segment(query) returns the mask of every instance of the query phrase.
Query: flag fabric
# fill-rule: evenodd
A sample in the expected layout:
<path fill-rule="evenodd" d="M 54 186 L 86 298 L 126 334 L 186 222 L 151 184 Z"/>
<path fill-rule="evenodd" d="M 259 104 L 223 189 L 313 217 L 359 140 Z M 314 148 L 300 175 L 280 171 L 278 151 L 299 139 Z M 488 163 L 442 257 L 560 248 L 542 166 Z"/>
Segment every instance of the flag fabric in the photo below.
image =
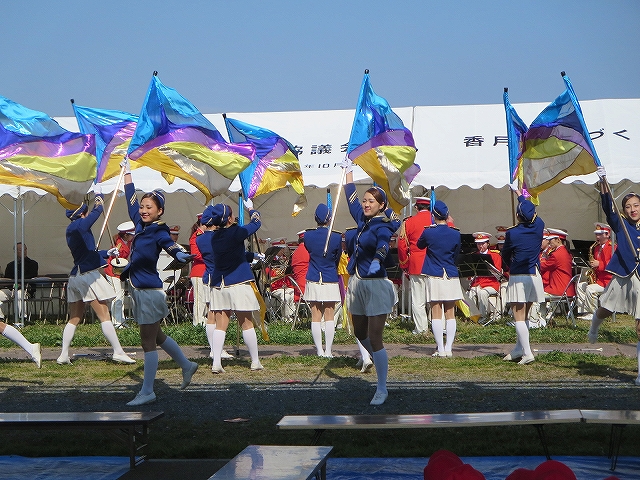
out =
<path fill-rule="evenodd" d="M 509 161 L 510 183 L 514 183 L 519 177 L 521 186 L 522 180 L 521 157 L 520 153 L 523 151 L 524 136 L 529 129 L 519 116 L 514 108 L 510 103 L 507 88 L 502 95 L 505 108 L 506 116 Z"/>
<path fill-rule="evenodd" d="M 214 196 L 224 193 L 229 187 L 236 176 L 250 164 L 255 155 L 255 148 L 248 144 L 234 144 L 226 142 L 215 126 L 200 113 L 197 108 L 175 90 L 162 84 L 154 73 L 128 151 L 129 158 L 158 171 L 170 182 L 177 176 L 197 187 L 205 196 L 208 203 Z"/>
<path fill-rule="evenodd" d="M 125 156 L 137 124 L 138 117 L 128 113 L 115 110 L 108 110 L 79 106 L 73 103 L 74 112 L 81 133 L 95 135 L 97 171 L 95 183 L 100 183 L 118 175 L 121 169 L 120 164 Z M 142 166 L 134 162 L 131 166 L 132 169 Z"/>
<path fill-rule="evenodd" d="M 239 177 L 245 198 L 253 198 L 258 195 L 275 191 L 285 187 L 289 183 L 299 196 L 294 205 L 292 216 L 296 216 L 308 203 L 305 195 L 303 178 L 296 150 L 286 139 L 267 129 L 248 124 L 225 116 L 225 122 L 230 141 L 237 143 L 250 143 L 255 147 L 256 155 L 250 166 L 240 173 Z"/>
<path fill-rule="evenodd" d="M 563 75 L 567 89 L 541 112 L 525 133 L 521 156 L 523 184 L 534 199 L 541 192 L 551 187 L 566 177 L 573 175 L 583 175 L 595 172 L 600 163 L 586 126 L 578 100 L 568 77 Z"/>
<path fill-rule="evenodd" d="M 60 204 L 69 209 L 79 208 L 96 175 L 95 141 L 93 135 L 70 132 L 63 128 L 54 120 L 45 113 L 29 109 L 0 95 L 0 183 L 29 187 L 39 188 L 56 196 Z"/>
<path fill-rule="evenodd" d="M 360 94 L 347 150 L 347 157 L 361 167 L 387 194 L 391 208 L 397 212 L 409 203 L 409 184 L 421 170 L 415 162 L 416 150 L 412 132 L 405 128 L 400 118 L 394 113 L 385 99 L 376 95 L 371 86 L 368 73 L 365 73 L 361 88 Z"/>

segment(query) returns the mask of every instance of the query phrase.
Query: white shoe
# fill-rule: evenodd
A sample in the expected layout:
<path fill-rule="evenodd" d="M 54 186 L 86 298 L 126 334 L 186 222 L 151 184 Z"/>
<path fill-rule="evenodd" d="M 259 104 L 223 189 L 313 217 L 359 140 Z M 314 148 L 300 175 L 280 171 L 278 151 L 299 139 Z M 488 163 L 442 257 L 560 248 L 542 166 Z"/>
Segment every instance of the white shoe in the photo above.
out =
<path fill-rule="evenodd" d="M 526 365 L 534 362 L 535 360 L 535 356 L 532 354 L 528 356 L 527 355 L 523 356 L 519 362 L 517 363 L 520 365 Z"/>
<path fill-rule="evenodd" d="M 503 361 L 513 361 L 523 357 L 524 353 L 522 350 L 514 350 L 508 354 L 504 357 L 503 356 Z"/>
<path fill-rule="evenodd" d="M 370 372 L 374 365 L 375 364 L 371 361 L 369 361 L 367 362 L 362 364 L 361 371 L 361 373 L 366 373 Z"/>
<path fill-rule="evenodd" d="M 332 359 L 333 357 L 332 353 L 330 352 L 328 353 L 326 352 L 321 356 L 328 359 Z"/>
<path fill-rule="evenodd" d="M 191 364 L 187 369 L 183 369 L 182 373 L 183 377 L 183 380 L 179 388 L 181 389 L 185 389 L 190 383 L 193 375 L 196 371 L 198 368 L 198 364 L 194 362 L 191 362 Z"/>
<path fill-rule="evenodd" d="M 146 404 L 151 403 L 156 401 L 156 396 L 154 392 L 150 393 L 151 394 L 146 394 L 138 393 L 135 398 L 126 404 L 128 406 L 137 406 Z"/>
<path fill-rule="evenodd" d="M 452 351 L 445 351 L 445 352 L 444 356 L 449 358 L 453 356 Z"/>
<path fill-rule="evenodd" d="M 370 402 L 370 405 L 382 405 L 386 400 L 388 396 L 388 392 L 384 392 L 376 391 L 373 398 Z"/>
<path fill-rule="evenodd" d="M 68 355 L 64 356 L 62 354 L 57 358 L 56 362 L 60 365 L 68 364 L 72 364 L 72 363 Z"/>
<path fill-rule="evenodd" d="M 114 353 L 112 357 L 113 361 L 128 364 L 135 364 L 137 361 L 129 357 L 126 353 L 118 354 Z"/>
<path fill-rule="evenodd" d="M 576 318 L 579 320 L 591 321 L 593 317 L 593 315 L 591 314 L 587 314 L 579 316 Z"/>
<path fill-rule="evenodd" d="M 41 347 L 40 343 L 34 343 L 32 349 L 32 360 L 36 363 L 37 367 L 37 368 L 41 368 L 41 362 L 42 358 Z"/>
<path fill-rule="evenodd" d="M 227 352 L 228 351 L 223 350 L 222 349 L 221 355 L 221 359 L 232 359 L 235 357 Z"/>
<path fill-rule="evenodd" d="M 214 364 L 211 369 L 214 374 L 216 374 L 225 373 L 225 372 L 224 368 L 220 365 L 220 366 Z"/>
<path fill-rule="evenodd" d="M 635 384 L 636 386 L 640 386 L 640 374 L 635 380 Z"/>
<path fill-rule="evenodd" d="M 588 340 L 590 344 L 594 344 L 597 343 L 598 339 L 598 334 L 590 331 L 588 333 Z"/>
<path fill-rule="evenodd" d="M 251 365 L 250 370 L 253 371 L 259 371 L 265 369 L 259 361 L 257 362 L 252 362 Z"/>
<path fill-rule="evenodd" d="M 446 357 L 446 353 L 444 352 L 435 351 L 431 356 L 434 357 L 442 357 L 442 358 Z"/>

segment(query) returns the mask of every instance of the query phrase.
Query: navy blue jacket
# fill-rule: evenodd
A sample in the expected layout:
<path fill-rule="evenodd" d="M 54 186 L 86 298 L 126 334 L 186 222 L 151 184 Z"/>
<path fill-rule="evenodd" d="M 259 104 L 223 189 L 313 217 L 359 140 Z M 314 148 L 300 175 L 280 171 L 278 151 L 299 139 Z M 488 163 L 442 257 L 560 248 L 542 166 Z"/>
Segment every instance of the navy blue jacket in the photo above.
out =
<path fill-rule="evenodd" d="M 533 275 L 540 266 L 540 253 L 544 227 L 544 222 L 536 215 L 532 223 L 521 223 L 508 229 L 505 235 L 505 241 L 502 253 L 503 265 L 508 265 L 510 275 Z M 524 196 L 519 196 L 518 201 L 520 202 L 524 200 Z"/>
<path fill-rule="evenodd" d="M 446 224 L 436 224 L 426 227 L 417 241 L 416 246 L 421 249 L 427 248 L 426 254 L 422 269 L 422 273 L 434 277 L 444 277 L 445 272 L 448 278 L 455 278 L 459 277 L 457 262 L 461 247 L 461 237 L 460 233 L 457 229 Z"/>
<path fill-rule="evenodd" d="M 401 226 L 401 220 L 392 209 L 388 208 L 384 213 L 371 218 L 365 217 L 362 207 L 358 199 L 356 188 L 353 183 L 347 183 L 344 188 L 350 213 L 357 224 L 357 235 L 353 254 L 351 255 L 350 262 L 354 262 L 353 270 L 360 278 L 383 278 L 387 276 L 385 265 L 387 256 L 389 252 L 389 242 L 393 233 Z M 373 259 L 379 259 L 381 267 L 377 273 L 369 275 L 368 271 Z"/>
<path fill-rule="evenodd" d="M 169 227 L 163 221 L 158 221 L 148 224 L 142 222 L 139 212 L 139 206 L 134 183 L 124 185 L 129 215 L 135 226 L 135 233 L 131 245 L 131 252 L 129 258 L 129 263 L 119 278 L 123 280 L 129 279 L 133 286 L 140 289 L 151 288 L 163 288 L 163 283 L 159 276 L 157 269 L 157 263 L 162 248 L 175 259 L 177 253 L 181 251 L 186 253 L 185 249 L 171 239 Z"/>
<path fill-rule="evenodd" d="M 306 229 L 304 236 L 304 244 L 309 253 L 310 257 L 309 266 L 306 277 L 306 281 L 330 283 L 337 283 L 339 278 L 337 272 L 337 267 L 339 263 L 342 250 L 342 235 L 338 232 L 332 231 L 330 237 L 326 256 L 323 255 L 328 232 L 328 227 L 324 226 L 320 226 L 315 229 Z"/>
<path fill-rule="evenodd" d="M 101 215 L 103 210 L 102 200 L 104 196 L 97 194 L 93 210 L 84 218 L 79 218 L 72 221 L 66 229 L 66 240 L 74 261 L 74 266 L 70 274 L 85 273 L 105 266 L 107 257 L 106 250 L 96 251 L 95 239 L 91 231 L 91 228 Z"/>
<path fill-rule="evenodd" d="M 628 277 L 634 273 L 638 273 L 638 264 L 635 257 L 640 253 L 640 222 L 634 225 L 625 216 L 621 223 L 620 218 L 613 210 L 611 193 L 601 194 L 602 207 L 607 219 L 608 223 L 616 235 L 617 247 L 614 251 L 611 259 L 606 267 L 606 271 L 620 277 Z M 633 245 L 633 250 L 631 247 L 623 229 L 626 229 Z"/>
<path fill-rule="evenodd" d="M 205 285 L 209 285 L 212 277 L 214 277 L 215 267 L 212 243 L 213 231 L 205 230 L 199 235 L 197 235 L 195 241 L 205 266 L 205 271 L 202 278 Z"/>

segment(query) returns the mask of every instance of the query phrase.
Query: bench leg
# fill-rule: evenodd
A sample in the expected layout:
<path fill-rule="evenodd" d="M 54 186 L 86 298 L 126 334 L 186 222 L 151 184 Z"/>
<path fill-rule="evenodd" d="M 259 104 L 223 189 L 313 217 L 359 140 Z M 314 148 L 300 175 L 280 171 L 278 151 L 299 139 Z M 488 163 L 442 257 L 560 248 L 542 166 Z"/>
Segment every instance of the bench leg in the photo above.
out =
<path fill-rule="evenodd" d="M 322 434 L 325 430 L 326 429 L 315 429 L 315 431 L 314 435 L 312 439 L 312 445 L 317 445 Z"/>
<path fill-rule="evenodd" d="M 621 444 L 622 436 L 625 425 L 617 424 L 612 425 L 610 440 L 608 456 L 611 460 L 611 465 L 610 470 L 615 471 L 617 464 L 618 457 Z"/>
<path fill-rule="evenodd" d="M 547 460 L 551 460 L 551 458 L 549 452 L 543 427 L 543 425 L 535 425 L 536 429 L 537 429 L 540 440 L 542 444 L 545 456 Z"/>

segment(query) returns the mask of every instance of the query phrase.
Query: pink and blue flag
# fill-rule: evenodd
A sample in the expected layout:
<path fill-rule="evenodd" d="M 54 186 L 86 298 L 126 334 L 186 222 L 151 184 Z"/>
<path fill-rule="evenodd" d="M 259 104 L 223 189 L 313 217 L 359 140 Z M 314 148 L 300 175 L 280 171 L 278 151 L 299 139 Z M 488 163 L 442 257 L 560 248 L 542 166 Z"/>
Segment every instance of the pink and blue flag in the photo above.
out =
<path fill-rule="evenodd" d="M 348 158 L 361 167 L 387 194 L 391 208 L 398 212 L 409 203 L 409 185 L 421 169 L 415 162 L 416 148 L 412 133 L 409 129 L 405 128 L 400 118 L 394 113 L 386 100 L 376 95 L 370 83 L 368 71 L 364 75 L 347 151 Z"/>
<path fill-rule="evenodd" d="M 600 162 L 589 134 L 579 102 L 568 77 L 563 73 L 563 79 L 567 89 L 541 112 L 524 134 L 520 154 L 520 166 L 523 186 L 535 200 L 539 194 L 568 176 L 589 174 L 595 172 Z"/>
<path fill-rule="evenodd" d="M 97 165 L 95 153 L 96 149 L 93 135 L 88 135 L 67 131 L 45 113 L 29 109 L 0 95 L 0 183 L 37 188 L 47 191 L 56 197 L 61 205 L 68 209 L 76 209 L 82 202 L 96 176 Z"/>
<path fill-rule="evenodd" d="M 296 150 L 286 139 L 267 129 L 248 124 L 225 116 L 225 122 L 230 140 L 236 143 L 250 143 L 255 147 L 256 155 L 250 166 L 238 174 L 245 198 L 250 198 L 284 188 L 288 182 L 299 196 L 294 205 L 292 216 L 296 216 L 308 203 L 305 195 L 303 178 Z"/>
<path fill-rule="evenodd" d="M 128 158 L 158 171 L 171 183 L 174 177 L 181 178 L 198 188 L 205 196 L 208 203 L 214 196 L 224 193 L 238 174 L 250 165 L 255 156 L 255 148 L 249 144 L 235 144 L 226 142 L 215 126 L 200 113 L 197 108 L 175 90 L 162 84 L 154 72 L 138 121 L 136 129 L 128 149 Z"/>
<path fill-rule="evenodd" d="M 118 175 L 121 169 L 120 164 L 124 158 L 137 125 L 137 116 L 125 112 L 93 108 L 76 105 L 72 99 L 72 104 L 81 134 L 94 134 L 96 145 L 97 175 L 94 183 L 100 183 Z M 133 163 L 130 168 L 135 168 L 140 165 Z"/>

